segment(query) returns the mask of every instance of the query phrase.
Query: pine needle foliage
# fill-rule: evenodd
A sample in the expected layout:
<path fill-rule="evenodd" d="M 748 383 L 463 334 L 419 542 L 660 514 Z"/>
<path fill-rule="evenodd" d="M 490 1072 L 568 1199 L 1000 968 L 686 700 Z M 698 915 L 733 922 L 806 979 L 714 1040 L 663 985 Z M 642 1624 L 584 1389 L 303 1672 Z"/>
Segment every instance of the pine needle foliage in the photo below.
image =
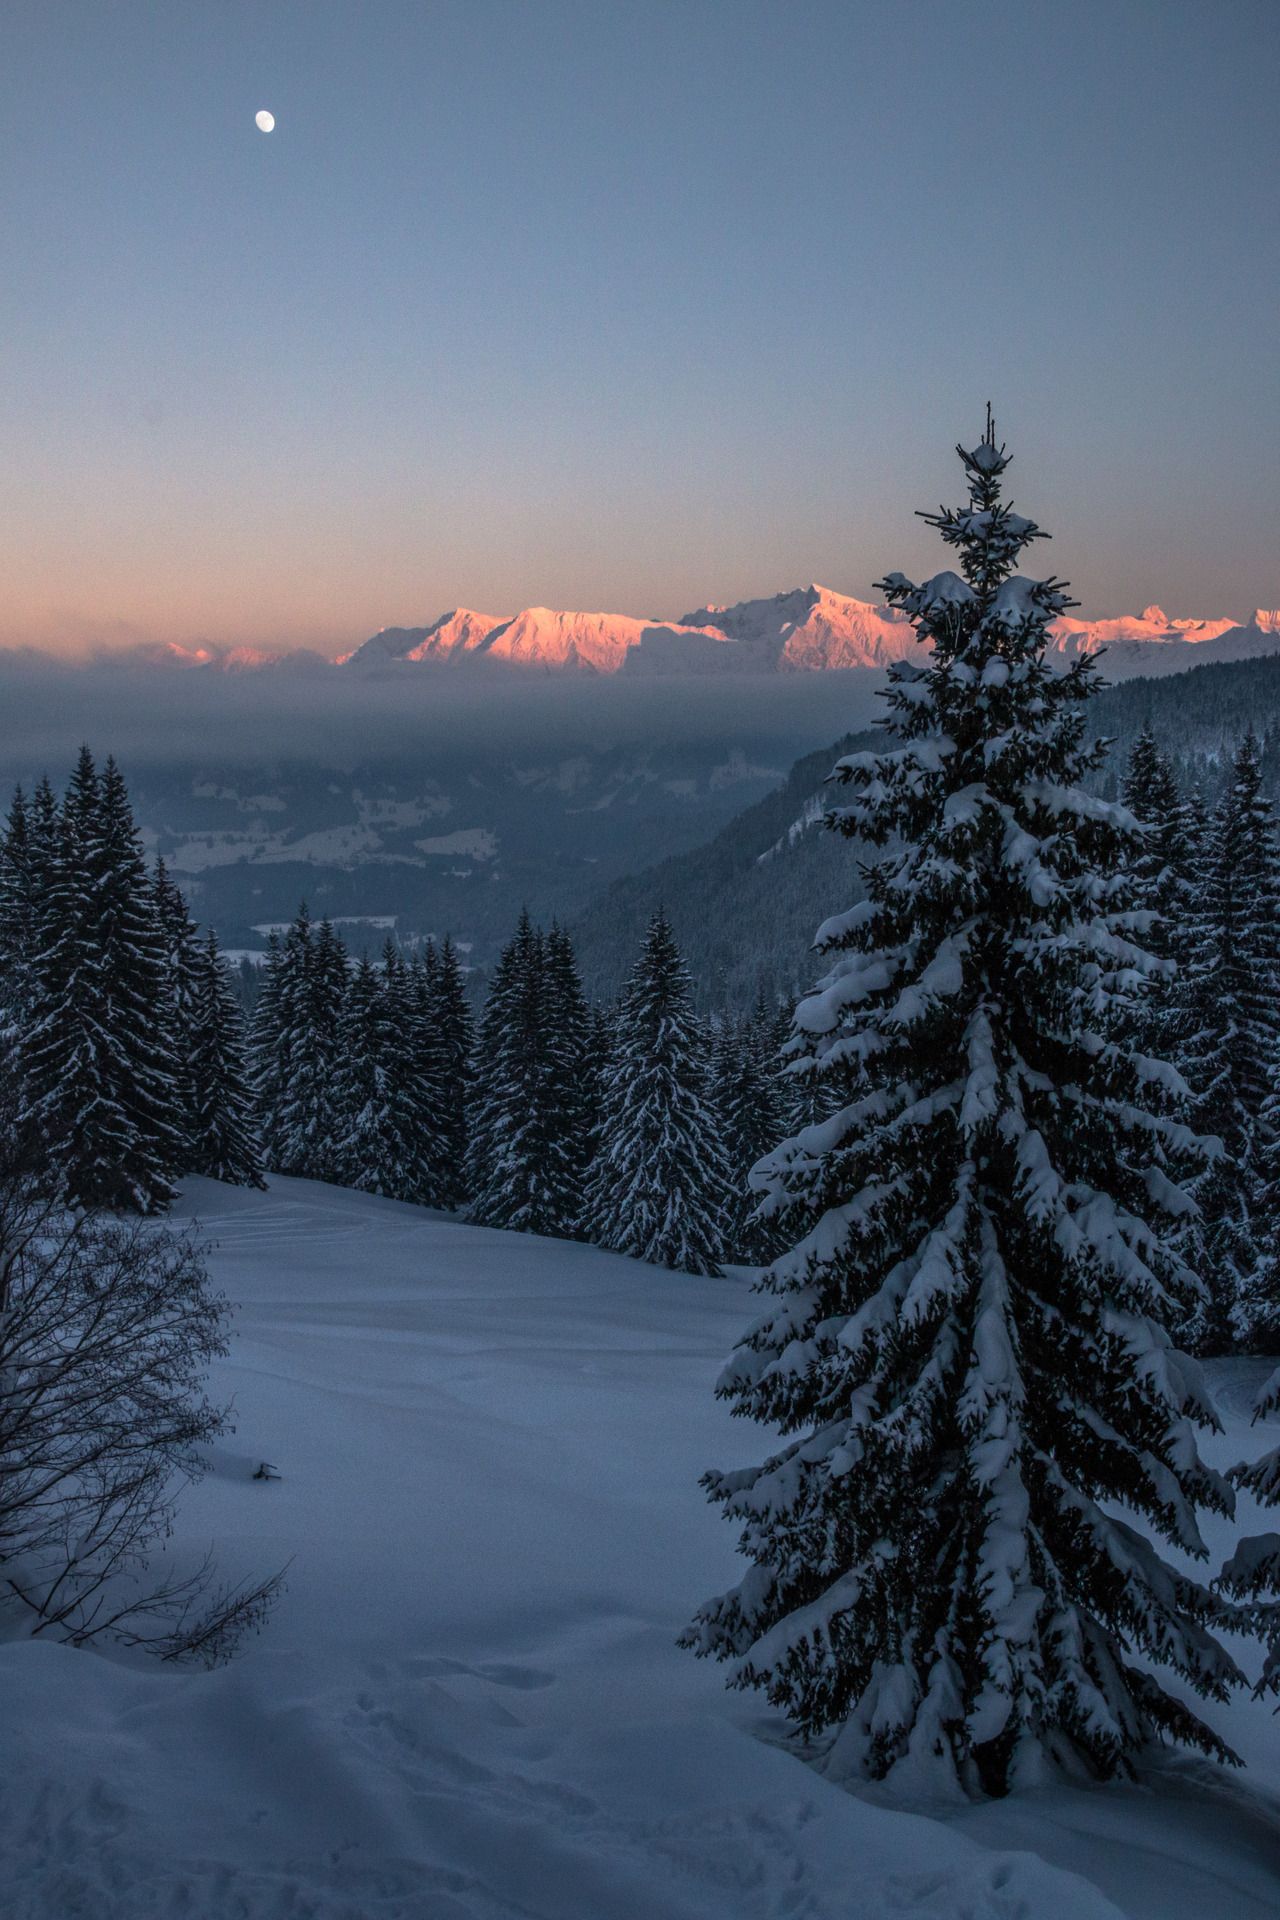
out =
<path fill-rule="evenodd" d="M 596 1152 L 583 1211 L 586 1235 L 603 1247 L 688 1273 L 717 1274 L 724 1250 L 731 1177 L 721 1144 L 708 1041 L 694 1010 L 691 979 L 665 914 L 660 911 L 651 923 L 638 961 L 620 1001 Z"/>
<path fill-rule="evenodd" d="M 1271 1316 L 1257 1270 L 1276 1234 L 1276 1220 L 1267 1214 L 1267 1168 L 1272 1130 L 1268 1099 L 1280 1048 L 1280 862 L 1271 807 L 1263 792 L 1258 741 L 1250 729 L 1237 750 L 1230 778 L 1208 832 L 1186 972 L 1187 1029 L 1178 1062 L 1196 1094 L 1195 1122 L 1201 1132 L 1220 1138 L 1226 1150 L 1192 1184 L 1202 1218 L 1207 1305 L 1191 1324 L 1197 1351 L 1220 1353 L 1260 1344 Z"/>
<path fill-rule="evenodd" d="M 760 1466 L 707 1475 L 709 1493 L 740 1526 L 747 1578 L 699 1611 L 684 1644 L 733 1663 L 732 1684 L 760 1687 L 820 1749 L 833 1777 L 916 1777 L 928 1789 L 1000 1794 L 1062 1765 L 1114 1776 L 1160 1736 L 1230 1759 L 1221 1738 L 1157 1674 L 1167 1668 L 1183 1689 L 1220 1702 L 1241 1677 L 1218 1632 L 1242 1621 L 1233 1604 L 1162 1557 L 1159 1542 L 1204 1560 L 1197 1510 L 1231 1511 L 1231 1487 L 1199 1458 L 1196 1433 L 1216 1422 L 1196 1368 L 1170 1340 L 1196 1286 L 1173 1242 L 1187 1203 L 1173 1176 L 1196 1140 L 1166 1109 L 1179 1077 L 1125 1039 L 1126 1023 L 1164 964 L 1140 943 L 1148 923 L 1125 865 L 1142 843 L 1132 815 L 1085 790 L 1102 750 L 1084 746 L 1092 661 L 1055 675 L 1045 662 L 1046 625 L 1069 604 L 1062 581 L 1019 576 L 1017 559 L 1044 532 L 1002 498 L 1008 457 L 989 420 L 981 443 L 959 451 L 969 498 L 926 516 L 959 562 L 919 586 L 894 572 L 881 585 L 929 653 L 891 673 L 887 749 L 841 760 L 832 824 L 870 849 L 865 899 L 818 932 L 830 970 L 795 1012 L 795 1064 L 833 1096 L 756 1174 L 772 1206 L 797 1209 L 808 1230 L 761 1280 L 769 1308 L 744 1336 L 718 1387 L 737 1413 L 779 1429 L 783 1446 Z"/>

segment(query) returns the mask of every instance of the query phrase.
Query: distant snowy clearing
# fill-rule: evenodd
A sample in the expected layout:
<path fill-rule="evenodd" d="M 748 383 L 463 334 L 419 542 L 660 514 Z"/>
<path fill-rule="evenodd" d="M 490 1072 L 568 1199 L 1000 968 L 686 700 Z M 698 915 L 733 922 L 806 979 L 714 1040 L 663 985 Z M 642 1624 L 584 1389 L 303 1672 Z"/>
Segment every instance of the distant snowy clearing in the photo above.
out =
<path fill-rule="evenodd" d="M 214 1539 L 225 1573 L 263 1573 L 291 1559 L 290 1586 L 264 1636 L 217 1674 L 142 1668 L 35 1642 L 0 1646 L 0 1844 L 7 1920 L 639 1920 L 1116 1920 L 1262 1920 L 1280 1907 L 1280 1724 L 1249 1701 L 1214 1719 L 1251 1762 L 1241 1776 L 1171 1758 L 1135 1787 L 1059 1789 L 936 1819 L 836 1789 L 782 1747 L 781 1723 L 672 1644 L 698 1601 L 737 1577 L 731 1530 L 703 1502 L 700 1470 L 759 1457 L 762 1440 L 711 1399 L 717 1368 L 753 1309 L 744 1280 L 690 1280 L 577 1245 L 473 1229 L 418 1209 L 304 1182 L 277 1179 L 264 1195 L 192 1180 L 179 1210 L 214 1238 L 213 1274 L 242 1311 L 218 1390 L 236 1395 L 239 1429 L 182 1507 L 181 1550 Z M 1213 1456 L 1228 1461 L 1267 1443 L 1247 1422 L 1248 1387 L 1261 1368 L 1237 1361 L 1218 1371 L 1231 1429 Z M 263 1459 L 280 1469 L 278 1483 L 250 1478 Z"/>

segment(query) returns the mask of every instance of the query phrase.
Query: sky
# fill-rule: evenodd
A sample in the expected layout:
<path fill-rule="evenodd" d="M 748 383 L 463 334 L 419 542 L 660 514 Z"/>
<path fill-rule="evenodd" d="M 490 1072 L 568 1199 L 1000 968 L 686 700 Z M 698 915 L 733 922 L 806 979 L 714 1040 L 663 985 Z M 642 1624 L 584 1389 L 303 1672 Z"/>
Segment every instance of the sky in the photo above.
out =
<path fill-rule="evenodd" d="M 955 439 L 977 439 L 989 397 L 1014 455 L 1013 495 L 1056 536 L 1050 555 L 1090 614 L 1131 612 L 1156 599 L 1176 616 L 1236 614 L 1280 603 L 1276 449 L 1280 441 L 1280 122 L 1274 110 L 1280 15 L 1273 1 L 912 0 L 777 0 L 364 0 L 364 4 L 28 2 L 8 10 L 0 75 L 0 644 L 64 649 L 160 639 L 339 649 L 386 625 L 420 625 L 459 603 L 499 614 L 538 604 L 674 617 L 698 605 L 770 594 L 813 580 L 867 598 L 883 571 L 932 572 L 940 549 L 912 512 L 956 495 Z"/>

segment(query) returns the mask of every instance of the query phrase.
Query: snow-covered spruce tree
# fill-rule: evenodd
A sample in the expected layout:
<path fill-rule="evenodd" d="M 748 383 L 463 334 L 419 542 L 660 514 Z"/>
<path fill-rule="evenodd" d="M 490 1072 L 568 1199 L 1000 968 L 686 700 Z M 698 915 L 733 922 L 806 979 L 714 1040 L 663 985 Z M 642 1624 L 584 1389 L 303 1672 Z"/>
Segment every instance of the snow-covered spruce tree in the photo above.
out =
<path fill-rule="evenodd" d="M 756 1163 L 787 1131 L 789 1097 L 779 1071 L 774 1021 L 762 1003 L 748 1019 L 738 1021 L 726 1015 L 717 1032 L 714 1047 L 714 1095 L 723 1146 L 731 1179 L 726 1225 L 727 1257 L 750 1264 L 764 1264 L 780 1250 L 775 1222 L 759 1216 L 759 1196 L 750 1190 L 749 1174 Z"/>
<path fill-rule="evenodd" d="M 283 949 L 279 985 L 280 1051 L 283 1071 L 278 1107 L 270 1133 L 278 1172 L 322 1180 L 333 1179 L 339 1126 L 336 1105 L 340 1021 L 347 990 L 348 966 L 346 951 L 327 919 L 314 928 L 304 904 L 287 934 Z"/>
<path fill-rule="evenodd" d="M 1165 1068 L 1106 1037 L 1156 963 L 1137 945 L 1124 860 L 1138 839 L 1130 814 L 1082 788 L 1102 751 L 1081 746 L 1092 662 L 1057 676 L 1045 665 L 1045 625 L 1067 604 L 1061 582 L 1016 576 L 1017 556 L 1042 531 L 1001 499 L 1008 458 L 989 425 L 980 445 L 960 452 L 970 496 L 964 507 L 926 516 L 961 562 L 918 587 L 894 573 L 882 585 L 933 657 L 894 669 L 888 696 L 897 747 L 842 760 L 836 826 L 882 852 L 865 871 L 867 899 L 819 930 L 831 971 L 795 1013 L 795 1048 L 845 1090 L 840 1108 L 778 1148 L 756 1175 L 773 1199 L 796 1203 L 812 1226 L 761 1280 L 773 1304 L 745 1336 L 718 1387 L 737 1413 L 780 1428 L 783 1448 L 760 1467 L 706 1476 L 710 1493 L 738 1523 L 751 1569 L 739 1588 L 705 1605 L 683 1639 L 696 1651 L 735 1661 L 733 1684 L 760 1686 L 806 1736 L 825 1734 L 832 1777 L 915 1776 L 932 1789 L 1001 1793 L 1063 1763 L 1114 1776 L 1157 1735 L 1231 1758 L 1217 1735 L 1147 1668 L 1167 1665 L 1188 1689 L 1220 1701 L 1242 1677 L 1215 1632 L 1240 1619 L 1230 1604 L 1162 1558 L 1150 1536 L 1203 1559 L 1196 1508 L 1230 1511 L 1231 1488 L 1198 1458 L 1195 1429 L 1215 1423 L 1210 1403 L 1167 1333 L 1192 1281 L 1161 1236 L 1185 1207 L 1166 1165 L 1194 1143 L 1159 1108 Z"/>
<path fill-rule="evenodd" d="M 568 1237 L 577 1233 L 582 1213 L 583 1185 L 592 1155 L 595 1113 L 590 1068 L 591 1021 L 569 932 L 555 923 L 546 937 L 544 968 L 543 1019 L 545 1024 L 547 1061 L 546 1122 L 549 1179 L 558 1234 Z"/>
<path fill-rule="evenodd" d="M 1192 1319 L 1188 1334 L 1198 1351 L 1221 1352 L 1258 1343 L 1256 1298 L 1259 1263 L 1276 1229 L 1258 1213 L 1270 1133 L 1264 1110 L 1280 1048 L 1280 862 L 1270 804 L 1262 793 L 1258 743 L 1250 730 L 1236 754 L 1231 777 L 1214 816 L 1201 874 L 1201 895 L 1191 934 L 1192 950 L 1187 961 L 1186 1034 L 1177 1060 L 1195 1095 L 1194 1120 L 1201 1133 L 1219 1136 L 1227 1150 L 1191 1183 L 1200 1212 L 1208 1302 Z"/>
<path fill-rule="evenodd" d="M 40 916 L 31 1008 L 19 1050 L 27 1120 L 43 1145 L 50 1169 L 79 1205 L 161 1210 L 172 1199 L 171 1179 L 182 1159 L 165 998 L 164 958 L 150 883 L 122 778 L 111 760 L 99 780 L 87 747 L 82 753 L 58 817 L 53 855 Z"/>
<path fill-rule="evenodd" d="M 428 940 L 402 968 L 403 1009 L 401 1043 L 410 1081 L 415 1115 L 416 1201 L 427 1206 L 447 1206 L 455 1203 L 451 1196 L 461 1189 L 461 1174 L 446 1167 L 442 1122 L 448 1103 L 446 1044 L 442 1030 L 438 997 L 439 957 L 434 941 Z"/>
<path fill-rule="evenodd" d="M 416 981 L 395 938 L 387 936 L 382 952 L 381 991 L 389 1124 L 403 1156 L 403 1174 L 397 1197 L 420 1204 L 436 1204 L 439 1187 L 439 1148 L 437 1118 L 440 1095 L 441 1048 L 434 1033 L 425 1059 L 418 1053 L 420 1002 Z"/>
<path fill-rule="evenodd" d="M 0 846 L 0 1034 L 15 1035 L 29 1017 L 35 932 L 42 888 L 39 848 L 31 809 L 20 786 L 15 790 Z"/>
<path fill-rule="evenodd" d="M 618 1003 L 615 1044 L 601 1114 L 599 1137 L 584 1204 L 584 1235 L 602 1247 L 687 1273 L 716 1274 L 723 1256 L 730 1176 L 720 1140 L 707 1039 L 695 1015 L 691 979 L 664 911 L 650 922 L 640 957 Z"/>
<path fill-rule="evenodd" d="M 1143 944 L 1150 953 L 1173 962 L 1175 971 L 1153 978 L 1132 1013 L 1132 1037 L 1141 1050 L 1163 1059 L 1180 1058 L 1186 1039 L 1186 976 L 1190 950 L 1190 931 L 1196 904 L 1197 824 L 1193 807 L 1181 797 L 1174 772 L 1148 723 L 1139 736 L 1130 755 L 1121 791 L 1124 804 L 1145 831 L 1141 847 L 1129 862 L 1137 904 L 1155 917 L 1143 933 Z"/>
<path fill-rule="evenodd" d="M 387 1197 L 405 1199 L 415 1196 L 418 1175 L 414 1121 L 404 1094 L 403 1026 L 398 1024 L 391 1004 L 396 981 L 375 969 L 366 954 L 357 965 L 348 984 L 340 1024 L 334 1102 L 337 1130 L 330 1177 L 338 1184 Z"/>
<path fill-rule="evenodd" d="M 154 908 L 163 958 L 164 985 L 163 1000 L 167 1047 L 172 1057 L 175 1119 L 180 1139 L 182 1168 L 193 1167 L 190 1129 L 196 1097 L 189 1067 L 193 1044 L 193 1010 L 200 969 L 200 937 L 183 895 L 160 858 L 156 864 L 152 880 Z"/>
<path fill-rule="evenodd" d="M 275 1168 L 280 1166 L 282 1147 L 280 1117 L 287 1074 L 285 1011 L 286 993 L 285 954 L 275 930 L 268 935 L 267 954 L 249 1028 L 249 1064 L 258 1137 L 261 1141 L 265 1166 Z"/>
<path fill-rule="evenodd" d="M 186 1066 L 191 1101 L 186 1128 L 190 1171 L 231 1184 L 263 1188 L 262 1151 L 257 1135 L 246 1053 L 244 1016 L 218 948 L 213 931 L 196 950 L 187 1027 L 189 1050 Z"/>
<path fill-rule="evenodd" d="M 558 1185 L 553 1177 L 547 1094 L 549 1065 L 544 1010 L 545 976 L 545 938 L 523 911 L 516 932 L 497 962 L 480 1026 L 469 1154 L 470 1218 L 477 1224 L 552 1235 L 559 1229 Z"/>
<path fill-rule="evenodd" d="M 439 1053 L 439 1105 L 435 1119 L 438 1184 L 434 1203 L 447 1208 L 462 1207 L 467 1197 L 467 1168 L 474 1026 L 457 949 L 448 934 L 435 954 L 435 970 L 431 980 L 430 997 Z"/>

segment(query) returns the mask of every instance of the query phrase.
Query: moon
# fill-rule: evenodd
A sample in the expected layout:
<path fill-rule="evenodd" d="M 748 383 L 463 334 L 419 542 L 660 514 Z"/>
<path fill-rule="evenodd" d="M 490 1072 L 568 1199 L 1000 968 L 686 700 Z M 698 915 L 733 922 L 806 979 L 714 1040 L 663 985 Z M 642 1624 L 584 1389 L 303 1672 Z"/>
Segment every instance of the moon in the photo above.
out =
<path fill-rule="evenodd" d="M 269 133 L 275 128 L 275 117 L 271 112 L 264 109 L 258 111 L 255 116 L 255 124 L 262 133 Z"/>

